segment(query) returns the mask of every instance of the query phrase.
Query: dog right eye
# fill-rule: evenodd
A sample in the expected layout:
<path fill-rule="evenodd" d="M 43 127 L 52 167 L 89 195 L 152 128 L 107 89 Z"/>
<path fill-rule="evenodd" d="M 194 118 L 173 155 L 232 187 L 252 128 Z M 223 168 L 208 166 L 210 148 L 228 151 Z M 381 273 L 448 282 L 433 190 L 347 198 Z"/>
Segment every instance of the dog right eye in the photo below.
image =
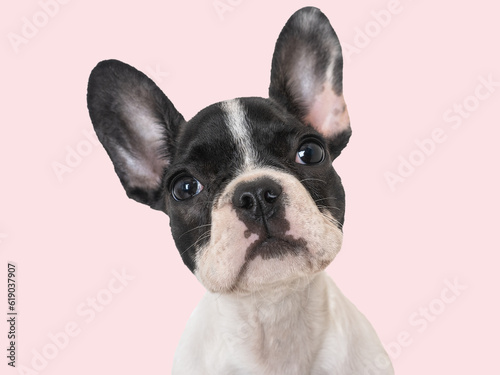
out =
<path fill-rule="evenodd" d="M 193 197 L 201 192 L 204 188 L 202 184 L 195 178 L 191 176 L 187 175 L 182 175 L 176 178 L 175 178 L 172 184 L 172 195 L 175 200 L 180 201 L 188 199 Z"/>
<path fill-rule="evenodd" d="M 297 152 L 295 161 L 300 164 L 309 165 L 317 164 L 323 161 L 325 157 L 325 151 L 322 145 L 318 142 L 314 140 L 310 140 L 301 144 Z"/>

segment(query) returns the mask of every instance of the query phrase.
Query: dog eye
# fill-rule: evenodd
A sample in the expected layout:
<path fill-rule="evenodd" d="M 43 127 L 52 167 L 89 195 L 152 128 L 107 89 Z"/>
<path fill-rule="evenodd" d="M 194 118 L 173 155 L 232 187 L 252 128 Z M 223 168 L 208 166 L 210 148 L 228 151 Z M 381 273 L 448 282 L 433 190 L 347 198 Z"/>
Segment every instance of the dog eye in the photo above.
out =
<path fill-rule="evenodd" d="M 182 175 L 174 179 L 172 186 L 172 195 L 175 200 L 180 201 L 188 199 L 198 194 L 202 191 L 204 187 L 198 180 L 191 176 L 187 175 Z"/>
<path fill-rule="evenodd" d="M 295 161 L 300 164 L 309 165 L 313 164 L 317 164 L 323 161 L 325 156 L 325 152 L 322 146 L 316 142 L 312 141 L 305 141 L 299 148 L 297 152 Z"/>

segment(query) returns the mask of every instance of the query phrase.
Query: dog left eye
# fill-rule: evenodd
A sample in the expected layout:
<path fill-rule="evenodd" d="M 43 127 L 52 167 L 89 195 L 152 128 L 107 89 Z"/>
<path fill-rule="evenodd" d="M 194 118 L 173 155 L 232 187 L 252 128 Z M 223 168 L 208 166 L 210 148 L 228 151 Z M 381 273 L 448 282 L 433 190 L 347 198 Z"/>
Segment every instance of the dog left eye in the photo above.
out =
<path fill-rule="evenodd" d="M 198 194 L 202 191 L 204 187 L 198 180 L 191 176 L 185 175 L 181 175 L 174 180 L 172 184 L 172 195 L 176 201 L 180 201 L 188 199 Z"/>
<path fill-rule="evenodd" d="M 295 161 L 300 164 L 308 165 L 317 164 L 324 160 L 325 154 L 324 148 L 316 142 L 312 141 L 306 141 L 300 146 L 297 152 Z"/>

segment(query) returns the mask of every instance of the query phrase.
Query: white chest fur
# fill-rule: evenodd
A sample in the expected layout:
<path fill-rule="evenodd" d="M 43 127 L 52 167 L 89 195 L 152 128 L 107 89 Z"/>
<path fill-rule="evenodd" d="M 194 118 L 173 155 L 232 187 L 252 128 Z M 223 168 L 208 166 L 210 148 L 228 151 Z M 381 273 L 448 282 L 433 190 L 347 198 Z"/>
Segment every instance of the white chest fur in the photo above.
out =
<path fill-rule="evenodd" d="M 368 321 L 344 296 L 324 271 L 307 280 L 301 279 L 286 288 L 268 290 L 247 296 L 207 294 L 195 310 L 186 327 L 174 359 L 173 375 L 200 374 L 207 375 L 212 374 L 223 375 L 248 374 L 269 375 L 273 374 L 302 375 L 309 374 L 366 375 L 393 374 L 392 366 L 376 334 Z"/>

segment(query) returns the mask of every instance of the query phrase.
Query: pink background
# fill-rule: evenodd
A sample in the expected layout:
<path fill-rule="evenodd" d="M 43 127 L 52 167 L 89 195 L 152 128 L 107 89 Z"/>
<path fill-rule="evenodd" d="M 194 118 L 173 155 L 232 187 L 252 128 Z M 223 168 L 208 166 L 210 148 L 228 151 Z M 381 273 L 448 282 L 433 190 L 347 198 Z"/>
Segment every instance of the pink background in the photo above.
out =
<path fill-rule="evenodd" d="M 391 353 L 397 374 L 499 374 L 499 239 L 499 119 L 500 86 L 479 87 L 480 77 L 500 82 L 499 6 L 491 0 L 461 1 L 401 0 L 399 5 L 386 1 L 303 1 L 223 0 L 232 9 L 219 18 L 211 0 L 174 1 L 70 1 L 44 18 L 37 0 L 4 3 L 1 13 L 1 68 L 0 205 L 0 348 L 7 347 L 6 284 L 7 261 L 18 263 L 18 323 L 17 364 L 31 367 L 33 350 L 55 356 L 39 374 L 123 374 L 170 373 L 173 354 L 187 318 L 205 291 L 182 263 L 171 239 L 167 216 L 127 199 L 102 147 L 91 144 L 82 132 L 91 128 L 85 101 L 88 74 L 100 59 L 119 58 L 152 76 L 187 119 L 209 103 L 239 96 L 266 96 L 274 42 L 288 17 L 301 6 L 318 5 L 330 19 L 346 51 L 357 46 L 345 63 L 344 86 L 354 132 L 351 143 L 335 164 L 348 192 L 344 250 L 327 270 L 347 296 L 367 315 Z M 47 24 L 15 51 L 9 40 L 9 33 L 22 34 L 23 18 Z M 51 352 L 49 334 L 59 333 L 71 321 L 81 329 L 58 353 Z M 400 156 L 420 164 L 391 190 L 386 180 L 386 172 L 397 173 Z M 76 310 L 90 298 L 98 296 L 107 304 L 89 324 Z M 125 270 L 135 278 L 118 294 L 106 291 L 115 271 Z M 85 154 L 59 180 L 53 170 L 53 163 L 65 164 L 69 151 L 78 149 Z M 432 154 L 424 156 L 415 144 L 439 132 L 446 141 L 429 146 Z M 456 105 L 466 105 L 458 129 L 442 118 Z M 2 354 L 0 368 L 2 374 L 26 373 L 9 368 Z M 444 289 L 449 282 L 467 286 L 452 293 Z M 373 35 L 362 46 L 359 29 Z M 411 324 L 410 317 L 418 316 L 428 324 Z M 382 9 L 396 10 L 389 19 Z M 428 308 L 428 318 L 421 317 Z"/>

